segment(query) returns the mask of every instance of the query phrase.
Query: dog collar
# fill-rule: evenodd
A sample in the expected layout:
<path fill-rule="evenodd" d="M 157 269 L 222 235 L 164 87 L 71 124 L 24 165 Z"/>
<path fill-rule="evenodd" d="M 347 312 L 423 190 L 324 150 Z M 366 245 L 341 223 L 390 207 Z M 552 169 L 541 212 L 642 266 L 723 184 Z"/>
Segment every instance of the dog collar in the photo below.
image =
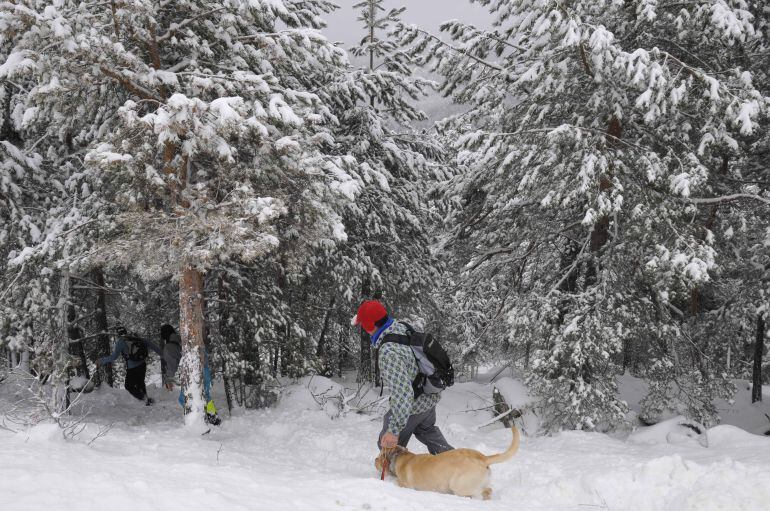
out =
<path fill-rule="evenodd" d="M 395 466 L 397 457 L 401 455 L 404 451 L 400 450 L 398 447 L 392 450 L 394 451 L 387 456 L 388 462 L 388 470 L 390 474 L 397 477 Z"/>

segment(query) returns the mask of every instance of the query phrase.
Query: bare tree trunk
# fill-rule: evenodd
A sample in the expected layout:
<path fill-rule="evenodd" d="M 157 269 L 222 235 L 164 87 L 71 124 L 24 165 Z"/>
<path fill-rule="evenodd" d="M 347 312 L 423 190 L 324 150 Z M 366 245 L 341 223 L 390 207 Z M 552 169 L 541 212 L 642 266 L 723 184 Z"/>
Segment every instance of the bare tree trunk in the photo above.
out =
<path fill-rule="evenodd" d="M 57 306 L 59 313 L 59 333 L 58 340 L 53 340 L 52 355 L 51 391 L 48 405 L 51 412 L 57 415 L 63 413 L 67 408 L 67 382 L 69 334 L 69 308 L 70 278 L 69 267 L 65 264 L 62 273 L 60 283 L 60 294 Z"/>
<path fill-rule="evenodd" d="M 93 271 L 93 280 L 97 287 L 96 296 L 96 311 L 95 320 L 96 326 L 99 332 L 108 332 L 108 325 L 106 307 L 106 295 L 104 287 L 105 283 L 103 271 L 100 268 Z M 106 356 L 110 354 L 110 342 L 109 335 L 103 333 L 98 336 L 97 345 L 99 355 Z M 112 363 L 101 367 L 105 374 L 107 384 L 111 387 L 115 386 Z"/>
<path fill-rule="evenodd" d="M 369 39 L 370 45 L 374 44 L 375 29 L 375 25 L 376 7 L 373 0 L 369 0 Z M 370 47 L 369 54 L 369 67 L 370 71 L 374 71 L 374 51 L 373 47 Z M 370 103 L 373 108 L 375 104 L 375 98 L 373 94 L 370 98 Z"/>
<path fill-rule="evenodd" d="M 278 377 L 278 372 L 280 353 L 280 347 L 276 345 L 272 351 L 272 377 Z"/>
<path fill-rule="evenodd" d="M 68 342 L 68 352 L 79 359 L 79 363 L 76 369 L 77 375 L 90 379 L 90 373 L 88 369 L 84 345 L 82 340 L 83 332 L 81 328 L 75 323 L 76 319 L 76 313 L 74 308 L 71 303 L 68 308 L 68 337 L 70 342 Z"/>
<path fill-rule="evenodd" d="M 223 273 L 220 273 L 218 281 L 218 288 L 220 315 L 220 326 L 219 331 L 222 338 L 222 345 L 225 346 L 225 339 L 231 342 L 236 335 L 230 321 L 231 315 L 229 300 L 229 295 L 226 281 Z M 228 410 L 229 415 L 231 415 L 233 404 L 233 400 L 231 388 L 231 382 L 228 373 L 226 359 L 223 352 L 222 361 L 222 370 L 223 382 Z"/>
<path fill-rule="evenodd" d="M 357 381 L 359 383 L 363 383 L 372 381 L 371 344 L 371 339 L 368 333 L 362 328 L 360 327 L 360 337 L 359 342 L 360 350 L 359 371 Z M 367 300 L 369 293 L 369 285 L 368 278 L 364 277 L 362 284 L 362 300 Z"/>
<path fill-rule="evenodd" d="M 762 361 L 764 349 L 765 327 L 764 315 L 761 312 L 757 317 L 756 336 L 755 341 L 754 358 L 752 380 L 752 403 L 762 401 Z"/>
<path fill-rule="evenodd" d="M 360 335 L 360 360 L 359 375 L 357 381 L 360 383 L 369 381 L 372 379 L 371 354 L 371 337 L 362 328 Z"/>
<path fill-rule="evenodd" d="M 333 364 L 331 358 L 331 349 L 328 347 L 327 334 L 329 327 L 330 320 L 335 302 L 335 298 L 333 295 L 329 302 L 328 308 L 325 312 L 323 323 L 318 342 L 317 341 L 316 355 L 321 361 L 325 372 L 324 376 L 331 376 L 333 373 Z"/>
<path fill-rule="evenodd" d="M 203 282 L 203 272 L 188 265 L 182 271 L 179 288 L 180 298 L 180 334 L 182 345 L 182 356 L 180 364 L 180 374 L 181 384 L 185 394 L 185 425 L 192 426 L 203 424 L 205 405 L 205 400 L 203 394 L 203 374 L 204 332 L 205 324 L 203 312 L 204 293 Z"/>

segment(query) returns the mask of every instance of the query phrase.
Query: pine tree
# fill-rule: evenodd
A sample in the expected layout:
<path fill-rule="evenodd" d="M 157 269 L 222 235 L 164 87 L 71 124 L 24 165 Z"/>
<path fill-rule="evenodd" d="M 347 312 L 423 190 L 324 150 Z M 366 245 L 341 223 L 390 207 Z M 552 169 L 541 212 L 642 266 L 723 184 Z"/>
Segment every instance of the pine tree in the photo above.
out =
<path fill-rule="evenodd" d="M 425 119 L 425 115 L 414 104 L 432 90 L 432 82 L 413 76 L 411 60 L 388 34 L 405 9 L 399 8 L 386 11 L 381 0 L 367 0 L 356 4 L 365 33 L 360 44 L 351 50 L 352 55 L 367 58 L 365 67 L 351 69 L 339 80 L 329 86 L 328 93 L 340 122 L 335 131 L 339 154 L 355 156 L 364 186 L 356 201 L 344 213 L 347 242 L 332 251 L 322 252 L 318 260 L 320 268 L 313 273 L 328 275 L 331 281 L 323 286 L 331 291 L 316 302 L 319 309 L 335 308 L 345 311 L 336 326 L 328 327 L 323 335 L 333 336 L 348 329 L 349 318 L 363 299 L 382 299 L 394 314 L 428 315 L 434 306 L 431 292 L 437 277 L 438 262 L 429 250 L 431 245 L 430 226 L 433 205 L 428 193 L 432 183 L 445 176 L 441 163 L 442 152 L 430 135 L 415 131 L 411 124 Z M 370 341 L 367 334 L 361 331 L 359 346 L 359 380 L 364 381 L 371 379 Z M 331 318 L 331 314 L 314 316 L 313 322 L 324 325 Z"/>
<path fill-rule="evenodd" d="M 343 71 L 347 56 L 318 33 L 321 15 L 333 7 L 326 1 L 245 2 L 188 1 L 154 5 L 117 3 L 95 6 L 63 0 L 50 4 L 32 0 L 19 3 L 8 17 L 17 29 L 0 78 L 28 79 L 34 86 L 15 95 L 23 115 L 24 140 L 41 140 L 36 148 L 45 158 L 44 164 L 62 174 L 68 200 L 52 211 L 48 236 L 57 231 L 69 246 L 68 263 L 84 271 L 93 267 L 128 268 L 147 281 L 172 276 L 179 281 L 180 329 L 184 347 L 181 367 L 193 412 L 186 417 L 190 424 L 202 418 L 200 371 L 203 344 L 204 276 L 209 268 L 227 261 L 255 262 L 284 242 L 300 250 L 308 244 L 339 241 L 344 232 L 338 211 L 358 191 L 360 179 L 348 169 L 353 159 L 329 154 L 333 139 L 328 127 L 337 123 L 327 104 L 314 92 L 327 75 Z M 36 251 L 55 250 L 50 244 Z"/>
<path fill-rule="evenodd" d="M 715 420 L 709 398 L 727 387 L 719 374 L 691 371 L 689 361 L 677 356 L 690 332 L 687 322 L 694 292 L 709 283 L 727 254 L 717 254 L 714 234 L 704 221 L 711 206 L 738 202 L 763 206 L 768 198 L 733 186 L 714 187 L 713 179 L 723 160 L 740 156 L 740 145 L 756 133 L 767 112 L 767 100 L 756 87 L 740 52 L 758 38 L 745 2 L 661 6 L 656 2 L 627 3 L 585 0 L 555 7 L 549 2 L 482 0 L 496 18 L 492 30 L 480 30 L 455 21 L 441 27 L 453 38 L 449 44 L 415 27 L 402 27 L 398 34 L 424 62 L 445 76 L 441 91 L 470 106 L 470 110 L 449 120 L 447 129 L 464 134 L 456 141 L 459 165 L 468 169 L 453 186 L 463 196 L 454 239 L 471 250 L 466 260 L 471 284 L 463 292 L 495 293 L 494 312 L 481 311 L 504 326 L 516 344 L 534 347 L 530 384 L 544 398 L 543 407 L 552 428 L 564 426 L 593 429 L 623 422 L 625 406 L 618 398 L 615 380 L 624 341 L 644 343 L 655 361 L 647 377 L 668 389 L 658 375 L 674 375 L 681 389 L 704 389 L 689 402 L 703 419 Z"/>

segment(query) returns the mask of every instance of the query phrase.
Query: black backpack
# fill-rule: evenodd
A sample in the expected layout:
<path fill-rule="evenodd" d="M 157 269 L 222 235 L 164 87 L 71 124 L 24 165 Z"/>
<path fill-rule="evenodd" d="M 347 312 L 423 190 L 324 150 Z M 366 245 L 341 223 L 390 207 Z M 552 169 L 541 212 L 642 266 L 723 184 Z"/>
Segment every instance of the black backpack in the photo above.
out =
<path fill-rule="evenodd" d="M 138 362 L 142 362 L 146 360 L 148 356 L 148 351 L 146 343 L 141 339 L 133 337 L 125 337 L 128 349 L 128 353 L 124 355 L 127 360 Z"/>
<path fill-rule="evenodd" d="M 418 365 L 418 373 L 412 384 L 415 399 L 424 393 L 429 394 L 439 393 L 447 387 L 452 386 L 454 382 L 454 369 L 447 353 L 437 340 L 429 333 L 416 332 L 410 325 L 403 323 L 407 329 L 407 335 L 389 334 L 384 337 L 380 345 L 390 342 L 409 346 L 412 350 Z"/>

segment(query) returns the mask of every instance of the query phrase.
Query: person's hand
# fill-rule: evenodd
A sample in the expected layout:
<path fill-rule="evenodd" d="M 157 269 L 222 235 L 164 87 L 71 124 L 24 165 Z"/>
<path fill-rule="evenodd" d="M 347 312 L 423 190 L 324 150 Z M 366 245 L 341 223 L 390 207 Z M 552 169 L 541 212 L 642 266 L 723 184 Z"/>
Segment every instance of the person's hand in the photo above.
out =
<path fill-rule="evenodd" d="M 172 391 L 173 389 L 173 383 L 171 382 L 169 382 L 165 384 L 165 387 L 167 391 Z"/>
<path fill-rule="evenodd" d="M 398 441 L 398 437 L 390 432 L 386 432 L 383 436 L 380 441 L 382 448 L 393 448 L 397 445 Z"/>

